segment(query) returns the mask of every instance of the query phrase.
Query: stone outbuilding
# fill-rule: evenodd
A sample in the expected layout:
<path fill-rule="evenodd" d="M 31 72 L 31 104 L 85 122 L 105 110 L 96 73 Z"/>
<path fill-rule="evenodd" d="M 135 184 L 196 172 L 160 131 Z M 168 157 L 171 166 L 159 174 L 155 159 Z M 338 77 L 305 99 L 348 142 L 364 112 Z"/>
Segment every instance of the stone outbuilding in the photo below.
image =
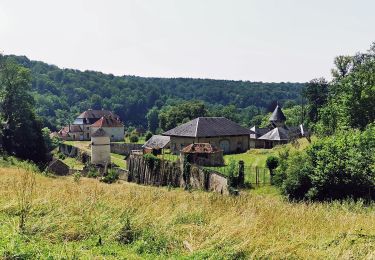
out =
<path fill-rule="evenodd" d="M 69 166 L 62 161 L 58 159 L 53 159 L 49 164 L 47 168 L 47 171 L 52 173 L 56 175 L 63 176 L 68 175 L 69 173 Z"/>
<path fill-rule="evenodd" d="M 216 147 L 208 143 L 195 143 L 189 145 L 181 150 L 180 155 L 182 161 L 186 160 L 190 163 L 202 166 L 224 166 L 223 150 L 219 149 Z"/>
<path fill-rule="evenodd" d="M 99 165 L 104 166 L 109 165 L 111 161 L 110 150 L 110 139 L 108 135 L 104 130 L 103 128 L 98 128 L 91 136 L 91 163 L 95 165 Z"/>
<path fill-rule="evenodd" d="M 155 155 L 158 155 L 163 153 L 164 151 L 164 149 L 169 149 L 170 147 L 170 137 L 168 136 L 157 135 L 153 135 L 142 147 L 144 151 L 144 153 L 151 153 Z"/>
<path fill-rule="evenodd" d="M 215 147 L 220 147 L 224 154 L 237 153 L 246 152 L 249 148 L 250 134 L 254 132 L 224 117 L 199 117 L 168 131 L 162 134 L 165 136 L 170 136 L 171 140 L 171 153 L 175 154 L 179 154 L 182 149 L 187 146 L 194 143 L 208 143 Z"/>

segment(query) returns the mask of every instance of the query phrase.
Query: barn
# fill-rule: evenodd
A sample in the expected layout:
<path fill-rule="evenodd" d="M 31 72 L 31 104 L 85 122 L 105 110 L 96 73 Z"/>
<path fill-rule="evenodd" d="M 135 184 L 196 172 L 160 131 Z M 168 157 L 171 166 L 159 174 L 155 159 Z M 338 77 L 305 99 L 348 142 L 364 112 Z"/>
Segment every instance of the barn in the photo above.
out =
<path fill-rule="evenodd" d="M 171 153 L 175 154 L 179 154 L 182 149 L 187 146 L 194 143 L 208 143 L 223 150 L 224 154 L 237 153 L 246 152 L 249 148 L 249 144 L 250 134 L 254 132 L 224 117 L 199 117 L 163 133 L 164 136 L 170 136 L 170 145 Z"/>

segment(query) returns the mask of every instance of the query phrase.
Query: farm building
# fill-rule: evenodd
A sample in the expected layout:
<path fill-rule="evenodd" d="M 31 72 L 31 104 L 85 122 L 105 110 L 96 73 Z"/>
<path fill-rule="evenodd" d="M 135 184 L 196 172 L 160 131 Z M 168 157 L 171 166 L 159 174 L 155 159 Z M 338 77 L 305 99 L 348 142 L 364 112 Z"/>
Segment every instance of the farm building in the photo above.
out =
<path fill-rule="evenodd" d="M 162 153 L 164 149 L 169 149 L 170 147 L 170 137 L 168 136 L 157 135 L 153 135 L 142 147 L 144 151 L 144 153 L 151 153 L 155 155 L 157 155 Z"/>
<path fill-rule="evenodd" d="M 91 139 L 91 134 L 99 128 L 103 128 L 109 136 L 112 141 L 118 141 L 123 139 L 124 133 L 124 127 L 119 118 L 119 117 L 112 112 L 107 110 L 95 110 L 89 109 L 78 116 L 71 125 L 65 127 L 61 129 L 58 133 L 61 138 L 65 140 L 77 140 L 86 141 Z"/>
<path fill-rule="evenodd" d="M 162 134 L 165 136 L 170 136 L 171 139 L 170 144 L 172 154 L 179 154 L 182 149 L 187 146 L 194 143 L 208 143 L 221 149 L 222 149 L 225 154 L 232 153 L 239 153 L 247 151 L 249 148 L 249 143 L 250 135 L 254 132 L 230 120 L 223 117 L 199 117 L 168 131 Z"/>
<path fill-rule="evenodd" d="M 251 128 L 254 133 L 250 135 L 250 148 L 264 148 L 268 149 L 272 148 L 277 145 L 284 144 L 296 139 L 307 135 L 308 134 L 304 129 L 302 125 L 295 127 L 290 127 L 285 124 L 286 118 L 281 108 L 277 105 L 275 109 L 269 119 L 270 123 L 268 127 L 264 128 L 260 128 L 255 126 Z"/>
<path fill-rule="evenodd" d="M 180 155 L 182 161 L 186 160 L 191 163 L 203 166 L 224 166 L 223 150 L 217 148 L 209 143 L 195 143 L 187 146 L 182 149 Z"/>

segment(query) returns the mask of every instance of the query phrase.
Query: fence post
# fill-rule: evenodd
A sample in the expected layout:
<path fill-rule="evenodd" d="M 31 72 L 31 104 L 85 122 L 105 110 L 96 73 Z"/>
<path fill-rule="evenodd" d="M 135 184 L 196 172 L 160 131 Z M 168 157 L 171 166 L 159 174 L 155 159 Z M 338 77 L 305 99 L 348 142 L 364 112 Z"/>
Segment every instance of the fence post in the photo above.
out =
<path fill-rule="evenodd" d="M 245 178 L 244 171 L 244 161 L 240 160 L 239 163 L 238 178 L 238 186 L 243 187 L 244 185 Z"/>

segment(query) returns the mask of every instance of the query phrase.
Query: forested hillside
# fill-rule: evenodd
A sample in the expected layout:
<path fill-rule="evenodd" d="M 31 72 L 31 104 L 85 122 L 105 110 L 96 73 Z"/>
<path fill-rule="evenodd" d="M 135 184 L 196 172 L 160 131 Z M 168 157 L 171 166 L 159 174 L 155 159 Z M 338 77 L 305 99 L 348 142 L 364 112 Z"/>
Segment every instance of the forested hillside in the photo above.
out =
<path fill-rule="evenodd" d="M 167 110 L 168 106 L 177 104 L 184 100 L 200 100 L 205 102 L 205 107 L 209 115 L 216 115 L 233 116 L 233 119 L 245 125 L 249 125 L 253 117 L 273 109 L 276 101 L 282 102 L 289 101 L 299 102 L 301 90 L 305 84 L 299 83 L 271 83 L 181 78 L 168 79 L 164 78 L 147 78 L 132 76 L 117 76 L 91 71 L 82 71 L 70 69 L 61 69 L 56 66 L 37 61 L 31 61 L 23 56 L 8 56 L 23 66 L 31 70 L 33 94 L 36 102 L 36 112 L 42 118 L 44 125 L 54 130 L 71 121 L 78 113 L 89 108 L 98 109 L 103 108 L 113 110 L 129 125 L 147 127 L 146 115 L 151 108 L 158 111 L 162 109 Z"/>

